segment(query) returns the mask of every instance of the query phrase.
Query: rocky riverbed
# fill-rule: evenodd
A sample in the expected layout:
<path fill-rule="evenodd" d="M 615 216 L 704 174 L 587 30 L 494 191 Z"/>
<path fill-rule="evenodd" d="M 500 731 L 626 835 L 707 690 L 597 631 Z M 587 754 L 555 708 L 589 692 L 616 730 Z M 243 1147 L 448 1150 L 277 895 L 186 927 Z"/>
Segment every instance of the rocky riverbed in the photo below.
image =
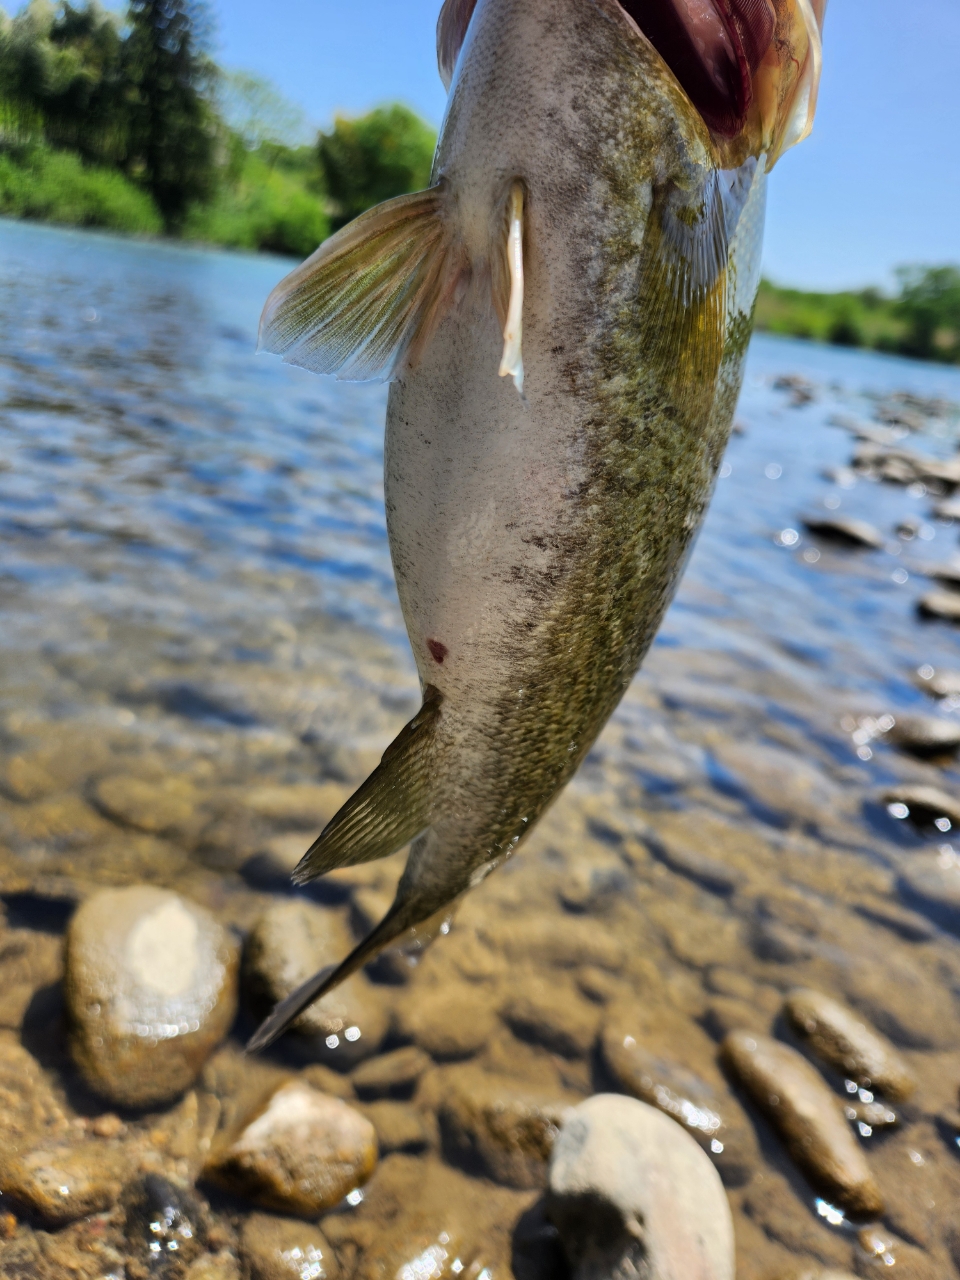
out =
<path fill-rule="evenodd" d="M 387 955 L 310 1013 L 269 1055 L 246 1058 L 241 1048 L 265 1008 L 369 928 L 388 905 L 401 859 L 341 872 L 294 894 L 289 869 L 418 704 L 392 587 L 379 504 L 380 391 L 329 385 L 249 356 L 257 304 L 285 265 L 0 224 L 0 1210 L 0 1277 L 424 1280 L 609 1276 L 651 1259 L 660 1279 L 827 1280 L 878 1274 L 933 1280 L 960 1275 L 960 839 L 958 632 L 920 603 L 932 565 L 947 596 L 958 534 L 951 508 L 959 391 L 948 372 L 766 340 L 755 346 L 741 413 L 707 527 L 660 640 L 583 770 L 518 856 L 465 901 L 451 928 L 418 961 Z"/>

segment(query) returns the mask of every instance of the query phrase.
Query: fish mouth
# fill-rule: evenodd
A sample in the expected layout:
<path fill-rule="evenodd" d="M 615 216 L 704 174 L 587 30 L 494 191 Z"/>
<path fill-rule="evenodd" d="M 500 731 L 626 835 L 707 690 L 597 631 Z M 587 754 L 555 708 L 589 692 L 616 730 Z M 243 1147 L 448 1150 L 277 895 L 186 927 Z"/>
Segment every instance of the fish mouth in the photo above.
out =
<path fill-rule="evenodd" d="M 709 128 L 722 138 L 733 138 L 744 129 L 753 97 L 753 78 L 774 39 L 777 17 L 772 0 L 619 0 L 621 6 L 630 16 L 670 68 Z"/>

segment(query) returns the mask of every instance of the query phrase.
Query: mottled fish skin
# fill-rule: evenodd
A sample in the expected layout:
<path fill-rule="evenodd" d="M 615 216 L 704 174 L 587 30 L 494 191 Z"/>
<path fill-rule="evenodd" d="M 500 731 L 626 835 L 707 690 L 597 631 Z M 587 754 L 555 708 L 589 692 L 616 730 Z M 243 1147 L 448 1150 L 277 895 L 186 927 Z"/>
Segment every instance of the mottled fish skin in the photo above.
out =
<path fill-rule="evenodd" d="M 453 74 L 430 193 L 391 202 L 344 230 L 270 295 L 261 328 L 272 351 L 322 372 L 380 369 L 393 378 L 387 413 L 385 467 L 387 523 L 400 600 L 424 691 L 424 707 L 386 752 L 383 763 L 324 830 L 297 870 L 299 880 L 389 852 L 416 835 L 391 911 L 332 974 L 322 972 L 279 1005 L 250 1044 L 267 1045 L 306 1007 L 398 937 L 428 936 L 451 905 L 512 853 L 574 773 L 635 675 L 668 607 L 708 503 L 738 399 L 758 280 L 767 146 L 774 155 L 809 129 L 819 69 L 819 31 L 796 59 L 792 41 L 815 29 L 810 0 L 776 0 L 779 24 L 748 125 L 737 139 L 714 138 L 660 55 L 615 0 L 477 0 Z M 504 345 L 508 297 L 516 304 L 517 256 L 507 271 L 508 229 L 523 204 L 522 395 L 500 367 L 520 381 L 515 336 Z M 454 0 L 454 30 L 462 30 L 471 2 Z M 409 299 L 416 322 L 405 332 L 397 317 Z M 390 294 L 384 264 L 398 264 L 398 289 Z M 443 37 L 444 67 L 456 55 Z"/>
<path fill-rule="evenodd" d="M 421 678 L 444 695 L 435 742 L 436 792 L 431 830 L 414 850 L 405 878 L 424 910 L 440 908 L 510 854 L 575 771 L 629 684 L 660 625 L 701 522 L 729 433 L 751 326 L 763 213 L 763 176 L 758 170 L 732 245 L 729 265 L 699 301 L 681 308 L 656 252 L 656 206 L 668 195 L 697 211 L 718 164 L 709 133 L 653 49 L 613 0 L 480 0 L 455 72 L 434 175 L 447 184 L 469 263 L 469 283 L 416 365 L 391 386 L 387 417 L 385 478 L 388 528 L 400 598 Z M 518 177 L 525 193 L 524 399 L 496 371 L 503 337 L 490 298 L 490 277 L 507 190 Z"/>

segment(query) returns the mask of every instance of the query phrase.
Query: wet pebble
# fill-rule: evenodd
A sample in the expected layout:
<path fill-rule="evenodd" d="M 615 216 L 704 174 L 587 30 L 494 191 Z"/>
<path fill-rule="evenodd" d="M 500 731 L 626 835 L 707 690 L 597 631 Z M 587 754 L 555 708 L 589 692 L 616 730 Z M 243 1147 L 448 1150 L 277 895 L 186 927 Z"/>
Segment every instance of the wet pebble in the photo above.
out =
<path fill-rule="evenodd" d="M 908 1066 L 894 1046 L 850 1009 L 836 1000 L 817 991 L 803 988 L 791 991 L 784 1004 L 784 1012 L 791 1026 L 815 1056 L 865 1089 L 876 1091 L 893 1101 L 906 1101 L 915 1091 L 916 1081 Z"/>
<path fill-rule="evenodd" d="M 599 1009 L 565 984 L 528 981 L 523 988 L 508 999 L 500 1013 L 514 1034 L 568 1058 L 582 1058 L 589 1052 L 596 1038 L 600 1016 Z"/>
<path fill-rule="evenodd" d="M 886 542 L 880 530 L 865 521 L 850 517 L 838 516 L 809 516 L 802 517 L 802 522 L 807 531 L 822 538 L 851 547 L 861 547 L 875 549 L 882 549 Z"/>
<path fill-rule="evenodd" d="M 401 1038 L 410 1040 L 437 1061 L 450 1061 L 472 1057 L 488 1043 L 496 1027 L 496 1018 L 493 1008 L 480 995 L 476 987 L 457 983 L 449 983 L 444 987 L 430 988 L 419 985 L 397 1004 L 395 1012 L 395 1027 Z"/>
<path fill-rule="evenodd" d="M 151 780 L 129 775 L 111 775 L 100 780 L 94 788 L 94 798 L 97 805 L 108 817 L 121 824 L 150 834 L 183 833 L 191 827 L 199 798 L 195 788 L 188 780 L 175 777 Z"/>
<path fill-rule="evenodd" d="M 227 1033 L 236 1012 L 237 949 L 232 939 L 206 910 L 172 892 L 148 885 L 99 891 L 83 903 L 72 918 L 67 933 L 64 988 L 73 1057 L 90 1087 L 119 1105 L 137 1107 L 170 1101 L 191 1085 L 211 1052 Z"/>
<path fill-rule="evenodd" d="M 205 1178 L 268 1209 L 310 1218 L 338 1204 L 346 1194 L 364 1183 L 376 1165 L 377 1151 L 375 1132 L 369 1120 L 341 1100 L 324 1095 L 297 1080 L 281 1086 L 229 1144 L 214 1151 L 204 1170 Z"/>
<path fill-rule="evenodd" d="M 93 1213 L 111 1208 L 118 1201 L 133 1163 L 133 1153 L 119 1144 L 93 1141 L 41 1141 L 36 1144 L 7 1150 L 0 1159 L 0 1192 L 11 1202 L 22 1207 L 49 1227 L 59 1227 Z"/>
<path fill-rule="evenodd" d="M 689 879 L 711 892 L 723 896 L 734 893 L 742 881 L 741 875 L 733 868 L 699 851 L 684 846 L 652 839 L 648 844 L 654 856 L 676 873 Z"/>
<path fill-rule="evenodd" d="M 564 1121 L 550 1161 L 547 1212 L 558 1231 L 575 1277 L 594 1280 L 642 1274 L 654 1280 L 734 1280 L 733 1226 L 728 1202 L 716 1170 L 697 1144 L 662 1113 L 633 1098 L 599 1093 L 577 1106 Z"/>
<path fill-rule="evenodd" d="M 917 610 L 923 616 L 953 622 L 960 622 L 960 591 L 942 590 L 933 590 L 923 595 L 917 603 Z"/>
<path fill-rule="evenodd" d="M 125 1233 L 129 1250 L 127 1273 L 132 1280 L 178 1280 L 204 1251 L 209 1227 L 208 1215 L 205 1206 L 190 1189 L 176 1184 L 160 1174 L 150 1173 L 134 1181 L 124 1193 Z"/>
<path fill-rule="evenodd" d="M 951 850 L 919 855 L 903 868 L 898 883 L 902 896 L 913 905 L 926 913 L 939 924 L 953 931 L 960 929 L 960 857 Z"/>
<path fill-rule="evenodd" d="M 254 1008 L 262 1016 L 325 965 L 337 963 L 352 949 L 353 941 L 343 919 L 335 912 L 297 898 L 273 904 L 255 924 L 244 952 L 244 986 Z M 389 1016 L 380 992 L 362 973 L 351 977 L 328 996 L 310 1006 L 293 1024 L 293 1029 L 315 1055 L 339 1067 L 347 1067 L 377 1051 L 388 1029 Z"/>
<path fill-rule="evenodd" d="M 339 1268 L 332 1248 L 318 1227 L 300 1220 L 253 1213 L 244 1221 L 240 1241 L 240 1251 L 248 1280 L 338 1280 Z"/>
<path fill-rule="evenodd" d="M 901 819 L 909 817 L 915 824 L 924 825 L 945 817 L 951 825 L 960 825 L 960 799 L 937 787 L 921 784 L 904 783 L 890 787 L 882 794 L 882 799 L 894 817 Z"/>
<path fill-rule="evenodd" d="M 572 1100 L 527 1086 L 511 1078 L 498 1076 L 473 1067 L 448 1070 L 443 1083 L 439 1114 L 444 1150 L 448 1158 L 472 1172 L 481 1173 L 504 1185 L 520 1188 L 542 1187 L 546 1184 L 547 1164 L 559 1126 Z"/>
<path fill-rule="evenodd" d="M 918 756 L 929 756 L 955 752 L 960 745 L 960 720 L 952 720 L 926 715 L 897 715 L 895 724 L 886 735 L 887 740 L 902 750 Z"/>
<path fill-rule="evenodd" d="M 434 1137 L 434 1129 L 428 1122 L 426 1117 L 418 1108 L 407 1102 L 381 1100 L 360 1105 L 361 1112 L 371 1123 L 375 1129 L 380 1155 L 398 1151 L 420 1151 L 431 1145 Z"/>
<path fill-rule="evenodd" d="M 685 1129 L 709 1155 L 728 1185 L 740 1185 L 746 1181 L 759 1160 L 759 1152 L 751 1130 L 735 1101 L 688 1067 L 677 1062 L 659 1049 L 651 1050 L 626 1029 L 630 1024 L 621 1019 L 614 1019 L 602 1030 L 601 1047 L 604 1065 L 619 1088 L 667 1115 Z"/>
<path fill-rule="evenodd" d="M 415 1045 L 410 1045 L 371 1059 L 361 1064 L 352 1072 L 351 1080 L 358 1097 L 363 1099 L 396 1098 L 409 1097 L 420 1078 L 431 1065 L 431 1058 Z"/>
<path fill-rule="evenodd" d="M 779 1132 L 793 1160 L 825 1197 L 852 1215 L 867 1218 L 879 1215 L 884 1210 L 880 1192 L 862 1151 L 849 1128 L 839 1102 L 813 1067 L 795 1049 L 770 1038 L 738 1031 L 724 1040 L 723 1053 L 727 1066 Z"/>
<path fill-rule="evenodd" d="M 916 676 L 916 683 L 919 688 L 937 698 L 960 697 L 960 671 L 945 669 L 937 669 L 929 664 L 925 664 L 918 669 Z"/>

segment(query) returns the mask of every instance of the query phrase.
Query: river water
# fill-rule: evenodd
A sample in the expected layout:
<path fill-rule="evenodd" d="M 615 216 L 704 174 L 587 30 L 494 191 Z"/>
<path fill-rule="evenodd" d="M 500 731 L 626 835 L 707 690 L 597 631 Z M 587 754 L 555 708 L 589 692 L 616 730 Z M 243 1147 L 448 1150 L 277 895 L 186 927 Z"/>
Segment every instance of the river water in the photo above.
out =
<path fill-rule="evenodd" d="M 917 669 L 959 667 L 956 629 L 918 617 L 924 566 L 957 554 L 957 526 L 931 516 L 932 493 L 848 474 L 854 442 L 836 418 L 890 422 L 908 395 L 939 402 L 904 446 L 950 458 L 960 431 L 960 371 L 760 336 L 752 344 L 737 429 L 689 570 L 644 669 L 577 779 L 515 862 L 484 884 L 404 988 L 381 983 L 385 1002 L 429 1003 L 461 991 L 503 1016 L 470 1068 L 542 1085 L 573 1101 L 604 1082 L 593 1048 L 567 1049 L 509 1010 L 521 996 L 557 983 L 582 1022 L 633 999 L 684 1023 L 676 1053 L 726 1089 L 712 1058 L 740 1003 L 753 1027 L 775 1027 L 781 993 L 800 983 L 845 999 L 900 1045 L 922 1083 L 896 1130 L 862 1139 L 884 1194 L 895 1274 L 947 1276 L 960 1261 L 949 1202 L 960 1186 L 954 1110 L 960 1077 L 960 955 L 948 906 L 907 893 L 910 869 L 936 856 L 946 868 L 951 833 L 892 818 L 880 793 L 896 782 L 926 782 L 960 794 L 960 775 L 952 761 L 917 762 L 876 737 L 876 719 L 911 711 L 956 718 L 953 702 L 936 705 L 918 685 Z M 27 927 L 58 933 L 74 903 L 98 885 L 152 881 L 192 894 L 243 934 L 283 886 L 263 880 L 291 832 L 308 835 L 328 814 L 243 803 L 249 788 L 322 786 L 346 796 L 419 703 L 390 566 L 381 493 L 384 389 L 319 379 L 254 352 L 259 307 L 290 263 L 4 222 L 0 224 L 0 892 Z M 791 1276 L 821 1263 L 870 1270 L 854 1229 L 799 1178 L 765 1120 L 746 1108 L 759 1143 L 746 1171 L 727 1181 L 737 1224 L 740 1277 Z M 109 814 L 97 800 L 98 780 L 118 773 L 153 780 L 176 774 L 190 785 L 197 818 L 178 827 L 151 816 Z M 537 1196 L 476 1180 L 476 1196 L 498 1220 L 474 1250 L 505 1275 L 513 1223 Z M 860 516 L 882 531 L 884 548 L 859 551 L 812 538 L 801 521 L 805 514 Z M 691 848 L 728 868 L 729 884 L 712 893 L 662 852 Z M 386 892 L 393 864 L 328 893 L 330 906 L 346 912 L 351 894 Z M 405 1256 L 403 1214 L 382 1231 L 384 1267 Z M 428 1144 L 425 1154 L 389 1157 L 414 1180 L 441 1158 Z M 542 942 L 571 928 L 585 943 L 579 958 Z M 602 935 L 620 949 L 619 959 L 592 953 L 589 937 Z M 365 1250 L 337 1227 L 363 1275 Z M 359 1213 L 377 1218 L 376 1178 Z M 776 384 L 786 374 L 802 380 L 808 397 Z M 399 1044 L 417 1021 L 400 1017 L 392 1034 Z M 483 946 L 487 967 L 462 959 Z M 917 536 L 895 533 L 911 517 Z"/>

